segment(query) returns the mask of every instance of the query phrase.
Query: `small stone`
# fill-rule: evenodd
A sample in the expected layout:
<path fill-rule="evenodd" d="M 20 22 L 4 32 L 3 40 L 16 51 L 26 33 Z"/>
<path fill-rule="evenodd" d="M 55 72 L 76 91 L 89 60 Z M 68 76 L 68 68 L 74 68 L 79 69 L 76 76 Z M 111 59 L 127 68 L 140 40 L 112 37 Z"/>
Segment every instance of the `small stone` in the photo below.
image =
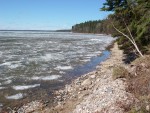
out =
<path fill-rule="evenodd" d="M 92 75 L 89 77 L 93 79 L 96 78 L 95 74 L 93 75 Z"/>
<path fill-rule="evenodd" d="M 45 104 L 48 104 L 49 102 L 50 101 L 45 101 Z"/>
<path fill-rule="evenodd" d="M 80 88 L 79 87 L 79 91 L 82 91 L 84 89 Z"/>
<path fill-rule="evenodd" d="M 147 112 L 148 111 L 150 111 L 150 106 L 148 104 L 146 107 Z"/>
<path fill-rule="evenodd" d="M 99 78 L 95 81 L 98 82 L 102 79 Z"/>
<path fill-rule="evenodd" d="M 58 99 L 62 97 L 61 96 L 57 96 Z"/>
<path fill-rule="evenodd" d="M 81 85 L 81 82 L 82 81 L 78 80 L 74 83 L 77 85 Z"/>
<path fill-rule="evenodd" d="M 85 79 L 81 85 L 84 86 L 90 85 L 92 83 L 90 79 L 86 79 L 86 81 Z"/>
<path fill-rule="evenodd" d="M 2 107 L 4 105 L 0 103 L 0 107 Z"/>

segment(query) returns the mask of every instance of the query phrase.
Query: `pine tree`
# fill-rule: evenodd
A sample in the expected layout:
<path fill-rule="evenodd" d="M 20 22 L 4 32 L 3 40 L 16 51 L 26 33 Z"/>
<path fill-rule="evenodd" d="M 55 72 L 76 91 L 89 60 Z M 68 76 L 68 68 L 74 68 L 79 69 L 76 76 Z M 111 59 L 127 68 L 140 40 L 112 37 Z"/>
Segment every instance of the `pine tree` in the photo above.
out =
<path fill-rule="evenodd" d="M 106 3 L 104 3 L 104 7 L 101 9 L 104 11 L 114 11 L 114 14 L 108 17 L 110 18 L 114 21 L 112 21 L 113 26 L 119 34 L 115 35 L 119 37 L 121 37 L 121 39 L 119 39 L 119 41 L 124 49 L 126 50 L 133 49 L 134 46 L 141 57 L 142 55 L 143 57 L 142 52 L 144 53 L 147 51 L 143 49 L 146 47 L 144 46 L 148 46 L 150 41 L 149 37 L 150 19 L 149 8 L 150 4 L 149 4 L 148 0 L 106 0 Z M 125 37 L 128 39 L 130 40 L 126 40 Z M 126 41 L 123 43 L 121 42 Z M 140 47 L 140 51 L 139 49 Z"/>

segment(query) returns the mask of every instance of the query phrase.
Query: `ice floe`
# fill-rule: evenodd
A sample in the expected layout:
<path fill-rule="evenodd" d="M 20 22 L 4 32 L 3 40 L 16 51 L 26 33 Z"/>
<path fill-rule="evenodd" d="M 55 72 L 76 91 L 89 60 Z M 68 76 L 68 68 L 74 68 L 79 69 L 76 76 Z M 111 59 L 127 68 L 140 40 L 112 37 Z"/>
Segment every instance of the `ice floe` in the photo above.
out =
<path fill-rule="evenodd" d="M 84 62 L 89 62 L 91 60 L 89 59 L 83 59 L 85 60 L 80 60 Z"/>
<path fill-rule="evenodd" d="M 20 93 L 13 95 L 9 96 L 5 96 L 6 99 L 16 100 L 21 99 L 23 98 L 25 94 Z"/>
<path fill-rule="evenodd" d="M 14 69 L 20 66 L 20 64 L 13 64 L 9 66 L 9 68 Z"/>
<path fill-rule="evenodd" d="M 91 41 L 102 41 L 102 39 L 91 39 Z"/>
<path fill-rule="evenodd" d="M 57 79 L 61 77 L 60 75 L 51 75 L 49 76 L 39 76 L 31 77 L 32 80 L 42 80 L 46 81 L 49 80 L 53 80 Z"/>
<path fill-rule="evenodd" d="M 4 106 L 2 105 L 4 104 L 0 103 L 0 107 Z"/>
<path fill-rule="evenodd" d="M 74 68 L 71 66 L 58 66 L 54 69 L 59 70 L 69 70 Z"/>
<path fill-rule="evenodd" d="M 43 60 L 48 61 L 52 60 L 53 58 L 54 57 L 50 54 L 46 54 L 46 55 L 41 57 Z"/>
<path fill-rule="evenodd" d="M 32 85 L 23 85 L 13 86 L 11 87 L 15 90 L 26 90 L 32 88 L 34 88 L 40 86 L 40 84 L 36 84 Z"/>
<path fill-rule="evenodd" d="M 11 81 L 13 80 L 9 80 L 5 81 L 1 84 L 6 85 L 7 85 L 13 82 Z"/>
<path fill-rule="evenodd" d="M 7 62 L 0 64 L 0 66 L 7 66 L 12 69 L 13 69 L 18 67 L 22 64 L 17 61 L 14 62 Z"/>
<path fill-rule="evenodd" d="M 6 77 L 0 78 L 0 80 L 9 80 L 15 77 L 13 76 L 8 76 L 10 77 Z"/>
<path fill-rule="evenodd" d="M 0 64 L 0 66 L 10 66 L 11 64 L 11 62 L 7 62 Z"/>
<path fill-rule="evenodd" d="M 0 87 L 0 90 L 5 89 L 7 88 L 5 87 Z"/>

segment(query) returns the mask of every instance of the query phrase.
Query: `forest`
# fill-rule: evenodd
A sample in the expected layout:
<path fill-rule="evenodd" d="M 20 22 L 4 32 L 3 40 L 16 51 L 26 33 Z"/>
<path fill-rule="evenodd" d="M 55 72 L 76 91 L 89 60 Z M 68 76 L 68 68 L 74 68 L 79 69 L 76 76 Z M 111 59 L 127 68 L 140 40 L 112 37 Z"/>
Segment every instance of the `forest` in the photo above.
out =
<path fill-rule="evenodd" d="M 140 56 L 139 52 L 135 49 L 134 45 L 127 37 L 134 40 L 141 53 L 141 55 L 150 53 L 150 1 L 148 0 L 106 0 L 106 1 L 103 5 L 103 7 L 99 10 L 106 11 L 112 11 L 113 13 L 114 14 L 110 14 L 107 18 L 103 20 L 89 21 L 72 26 L 72 30 L 73 32 L 86 33 L 97 33 L 110 34 L 114 37 L 118 37 L 117 43 L 118 42 L 120 48 L 123 49 L 126 54 L 131 55 L 133 52 L 136 56 Z"/>
<path fill-rule="evenodd" d="M 111 25 L 109 23 L 109 19 L 105 19 L 103 20 L 97 20 L 89 21 L 74 25 L 73 27 L 72 25 L 72 30 L 73 32 L 86 33 L 96 33 L 111 34 L 114 30 L 115 29 L 111 29 Z"/>

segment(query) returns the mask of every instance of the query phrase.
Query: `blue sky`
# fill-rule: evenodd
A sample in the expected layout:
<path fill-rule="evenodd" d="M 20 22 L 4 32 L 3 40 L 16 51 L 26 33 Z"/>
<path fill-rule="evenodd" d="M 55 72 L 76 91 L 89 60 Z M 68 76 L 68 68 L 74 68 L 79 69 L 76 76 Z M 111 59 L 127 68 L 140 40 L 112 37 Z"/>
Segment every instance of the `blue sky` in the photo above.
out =
<path fill-rule="evenodd" d="M 50 30 L 63 29 L 67 29 L 71 28 L 72 25 L 82 22 L 90 20 L 95 20 L 102 19 L 106 18 L 109 12 L 104 12 L 100 11 L 100 9 L 105 1 L 106 0 L 0 0 L 0 29 L 12 29 L 25 30 L 23 29 L 30 30 Z"/>

